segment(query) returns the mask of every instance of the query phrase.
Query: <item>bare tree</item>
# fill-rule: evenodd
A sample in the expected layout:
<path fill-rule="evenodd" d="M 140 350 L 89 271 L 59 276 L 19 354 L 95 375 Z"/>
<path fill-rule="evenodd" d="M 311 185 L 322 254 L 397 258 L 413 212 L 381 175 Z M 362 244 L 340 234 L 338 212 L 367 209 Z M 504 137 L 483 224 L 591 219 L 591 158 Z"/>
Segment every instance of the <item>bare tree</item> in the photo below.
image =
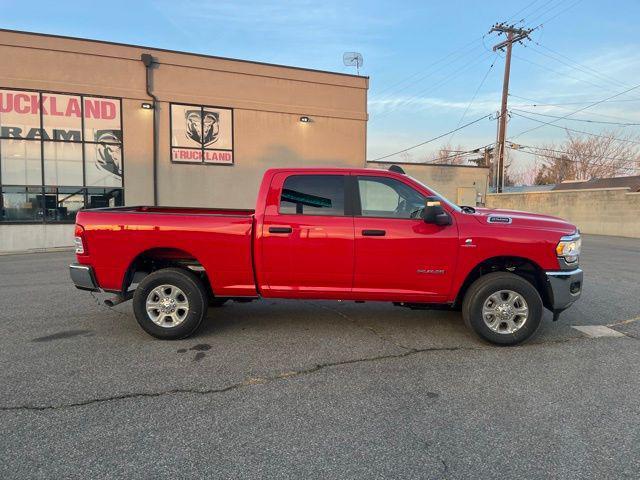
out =
<path fill-rule="evenodd" d="M 504 154 L 504 186 L 512 186 L 518 184 L 519 177 L 517 172 L 514 172 L 512 155 L 511 154 L 511 149 L 505 149 Z M 497 166 L 497 157 L 498 153 L 497 149 L 493 149 L 493 150 L 489 166 L 489 170 L 490 186 L 494 189 L 496 188 L 495 183 L 497 176 L 496 172 Z"/>
<path fill-rule="evenodd" d="M 458 165 L 462 165 L 467 163 L 467 158 L 463 155 L 468 152 L 460 145 L 453 147 L 449 144 L 444 144 L 438 151 L 435 157 L 426 161 L 429 163 L 438 164 Z"/>
<path fill-rule="evenodd" d="M 532 185 L 536 183 L 536 179 L 541 166 L 537 163 L 537 160 L 533 166 L 520 166 L 520 168 L 510 168 L 505 176 L 505 180 L 509 180 L 510 183 L 507 185 Z M 508 167 L 514 167 L 511 163 Z"/>
<path fill-rule="evenodd" d="M 630 175 L 637 171 L 640 166 L 640 143 L 637 135 L 627 134 L 620 135 L 615 132 L 605 132 L 598 136 L 582 137 L 573 135 L 567 131 L 567 139 L 559 145 L 553 144 L 542 147 L 537 154 L 541 162 L 535 180 L 536 184 L 558 183 L 569 180 L 588 180 L 594 178 L 608 178 L 618 176 Z"/>

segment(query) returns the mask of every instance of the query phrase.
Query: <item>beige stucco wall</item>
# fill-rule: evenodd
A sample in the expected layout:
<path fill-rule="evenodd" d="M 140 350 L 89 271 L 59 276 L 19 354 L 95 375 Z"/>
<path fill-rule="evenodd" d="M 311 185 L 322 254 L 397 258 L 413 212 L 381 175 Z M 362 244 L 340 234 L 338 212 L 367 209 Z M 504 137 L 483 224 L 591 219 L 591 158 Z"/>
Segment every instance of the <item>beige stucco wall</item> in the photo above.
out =
<path fill-rule="evenodd" d="M 365 163 L 368 78 L 165 51 L 153 49 L 7 31 L 0 31 L 0 87 L 102 95 L 123 98 L 124 182 L 126 204 L 150 204 L 153 198 L 152 167 L 152 111 L 139 108 L 142 101 L 150 101 L 145 91 L 145 69 L 140 59 L 141 53 L 150 53 L 158 64 L 153 69 L 153 90 L 159 100 L 157 108 L 159 130 L 158 153 L 158 195 L 160 204 L 252 208 L 262 173 L 268 168 L 282 166 L 333 166 L 360 167 Z M 234 166 L 170 164 L 169 102 L 189 103 L 234 108 Z M 301 115 L 311 116 L 311 123 L 305 124 L 298 121 Z"/>
<path fill-rule="evenodd" d="M 454 202 L 462 202 L 469 205 L 469 202 L 463 202 L 466 193 L 468 199 L 469 194 L 463 190 L 474 188 L 476 193 L 481 195 L 483 202 L 487 193 L 489 168 L 485 167 L 423 164 L 398 163 L 404 170 L 406 174 L 418 180 L 424 184 L 434 189 L 447 198 Z M 367 162 L 367 168 L 376 168 L 387 169 L 394 163 L 371 162 Z M 470 205 L 475 205 L 475 202 Z"/>
<path fill-rule="evenodd" d="M 563 218 L 575 224 L 584 233 L 620 236 L 640 238 L 640 193 L 630 193 L 628 188 L 573 190 L 496 194 L 488 195 L 487 206 L 494 208 L 509 209 L 547 214 Z"/>

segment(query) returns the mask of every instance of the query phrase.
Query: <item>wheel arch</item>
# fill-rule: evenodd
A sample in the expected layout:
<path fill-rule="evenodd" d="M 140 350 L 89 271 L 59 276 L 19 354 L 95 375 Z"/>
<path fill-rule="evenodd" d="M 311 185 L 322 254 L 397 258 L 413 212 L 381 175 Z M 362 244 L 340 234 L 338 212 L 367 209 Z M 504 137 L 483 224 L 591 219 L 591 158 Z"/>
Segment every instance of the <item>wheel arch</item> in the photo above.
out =
<path fill-rule="evenodd" d="M 212 289 L 208 273 L 202 264 L 195 255 L 181 248 L 171 247 L 154 247 L 145 250 L 137 254 L 131 261 L 124 274 L 122 285 L 122 293 L 127 292 L 129 288 L 132 284 L 137 283 L 148 274 L 161 269 L 170 267 L 179 268 L 189 271 L 199 277 L 207 289 L 210 294 L 212 294 Z"/>
<path fill-rule="evenodd" d="M 549 309 L 551 309 L 552 299 L 545 272 L 537 263 L 528 258 L 517 256 L 494 256 L 486 259 L 479 263 L 468 273 L 459 290 L 454 303 L 454 306 L 459 308 L 469 287 L 479 278 L 489 273 L 501 271 L 510 272 L 522 277 L 534 286 L 540 295 L 544 306 Z"/>

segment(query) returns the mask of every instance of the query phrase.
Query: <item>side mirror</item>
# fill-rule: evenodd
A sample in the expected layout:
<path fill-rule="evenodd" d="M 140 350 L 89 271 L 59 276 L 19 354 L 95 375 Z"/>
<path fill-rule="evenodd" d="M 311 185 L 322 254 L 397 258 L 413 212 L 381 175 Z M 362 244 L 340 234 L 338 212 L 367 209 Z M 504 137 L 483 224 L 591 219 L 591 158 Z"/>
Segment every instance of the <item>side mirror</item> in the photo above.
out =
<path fill-rule="evenodd" d="M 452 218 L 444 209 L 441 205 L 440 199 L 436 197 L 427 197 L 425 200 L 425 207 L 423 211 L 423 218 L 424 222 L 441 226 L 452 225 Z"/>

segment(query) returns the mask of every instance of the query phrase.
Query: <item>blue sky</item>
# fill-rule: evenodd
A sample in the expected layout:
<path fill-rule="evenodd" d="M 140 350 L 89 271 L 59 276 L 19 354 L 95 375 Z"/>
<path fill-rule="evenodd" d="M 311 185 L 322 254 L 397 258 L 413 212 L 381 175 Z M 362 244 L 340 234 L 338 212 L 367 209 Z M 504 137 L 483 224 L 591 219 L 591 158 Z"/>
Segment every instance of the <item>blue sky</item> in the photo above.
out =
<path fill-rule="evenodd" d="M 127 1 L 113 0 L 107 3 L 31 1 L 26 9 L 23 2 L 4 0 L 0 25 L 4 28 L 68 35 L 343 72 L 354 71 L 342 65 L 342 52 L 357 51 L 365 56 L 361 74 L 370 76 L 369 106 L 368 157 L 373 158 L 414 145 L 490 113 L 499 108 L 504 59 L 490 50 L 498 40 L 495 34 L 485 35 L 496 21 L 520 22 L 523 26 L 539 26 L 526 46 L 515 46 L 512 67 L 510 108 L 542 114 L 561 116 L 596 101 L 613 95 L 640 83 L 640 41 L 638 35 L 640 4 L 637 0 L 600 0 L 430 1 L 299 1 L 295 2 L 247 1 L 183 1 L 157 0 Z M 403 159 L 428 160 L 440 146 L 448 142 L 468 150 L 495 141 L 496 121 L 486 119 L 443 139 L 410 151 Z M 640 122 L 640 88 L 573 116 L 582 119 L 628 123 Z M 539 145 L 563 140 L 565 131 L 547 125 L 513 139 L 525 145 Z M 596 133 L 613 128 L 622 133 L 639 133 L 638 127 L 564 121 L 560 125 Z M 542 124 L 512 115 L 509 136 Z M 516 162 L 526 166 L 529 157 L 515 154 Z M 551 122 L 554 118 L 533 115 L 540 120 Z M 563 104 L 531 106 L 535 103 Z"/>

